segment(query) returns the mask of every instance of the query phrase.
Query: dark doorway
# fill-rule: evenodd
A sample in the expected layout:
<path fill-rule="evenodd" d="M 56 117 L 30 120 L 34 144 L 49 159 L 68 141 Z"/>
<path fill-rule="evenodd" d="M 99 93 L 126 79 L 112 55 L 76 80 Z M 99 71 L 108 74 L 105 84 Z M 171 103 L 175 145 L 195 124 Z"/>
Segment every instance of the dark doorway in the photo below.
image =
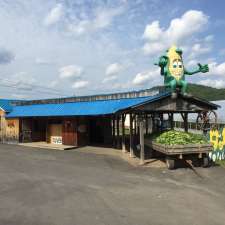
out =
<path fill-rule="evenodd" d="M 90 144 L 94 145 L 98 145 L 111 146 L 112 142 L 112 135 L 111 118 L 106 116 L 104 117 L 94 117 L 89 119 L 89 140 Z"/>
<path fill-rule="evenodd" d="M 46 135 L 47 119 L 45 118 L 24 118 L 20 120 L 20 142 L 33 142 L 46 141 Z"/>
<path fill-rule="evenodd" d="M 70 118 L 68 119 L 64 119 L 63 124 L 63 143 L 64 145 L 68 145 L 77 146 L 77 128 L 76 130 L 77 124 L 75 119 L 70 119 Z"/>
<path fill-rule="evenodd" d="M 33 142 L 46 141 L 46 133 L 47 123 L 47 119 L 43 118 L 34 118 L 32 121 L 32 140 Z"/>
<path fill-rule="evenodd" d="M 102 124 L 100 120 L 98 119 L 100 118 L 91 118 L 89 121 L 89 130 L 90 134 L 89 135 L 90 139 L 90 143 L 93 144 L 103 144 L 104 142 L 104 137 Z"/>
<path fill-rule="evenodd" d="M 24 118 L 20 120 L 20 140 L 18 141 L 23 142 L 32 142 L 32 118 Z"/>

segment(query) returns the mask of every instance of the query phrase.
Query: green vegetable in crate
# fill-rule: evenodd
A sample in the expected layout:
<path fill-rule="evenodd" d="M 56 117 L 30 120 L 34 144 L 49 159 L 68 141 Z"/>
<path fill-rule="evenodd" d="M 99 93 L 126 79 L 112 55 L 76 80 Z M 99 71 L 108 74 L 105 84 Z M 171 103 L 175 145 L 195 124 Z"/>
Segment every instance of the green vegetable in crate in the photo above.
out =
<path fill-rule="evenodd" d="M 167 131 L 155 136 L 154 139 L 156 142 L 156 143 L 168 145 L 178 145 L 195 144 L 204 144 L 208 143 L 208 141 L 203 135 L 190 133 L 183 132 L 171 130 L 172 131 Z"/>

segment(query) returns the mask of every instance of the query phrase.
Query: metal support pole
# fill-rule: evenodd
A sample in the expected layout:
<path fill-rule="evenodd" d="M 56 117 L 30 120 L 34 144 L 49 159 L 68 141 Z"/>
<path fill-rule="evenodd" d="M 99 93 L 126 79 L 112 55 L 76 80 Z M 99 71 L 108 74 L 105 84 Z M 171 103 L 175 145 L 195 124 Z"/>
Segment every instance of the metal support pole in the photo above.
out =
<path fill-rule="evenodd" d="M 125 138 L 125 124 L 126 114 L 123 114 L 122 117 L 122 152 L 124 153 L 128 152 L 126 151 Z"/>
<path fill-rule="evenodd" d="M 116 122 L 117 129 L 117 133 L 116 131 L 117 135 L 117 149 L 120 149 L 121 148 L 120 141 L 120 128 L 119 130 L 120 126 L 120 122 L 119 124 L 120 120 L 120 116 L 118 115 L 116 119 L 117 121 L 116 120 L 117 124 Z"/>
<path fill-rule="evenodd" d="M 144 123 L 142 119 L 141 118 L 139 122 L 139 126 L 140 142 L 140 164 L 143 165 L 145 161 L 145 157 L 144 144 Z"/>

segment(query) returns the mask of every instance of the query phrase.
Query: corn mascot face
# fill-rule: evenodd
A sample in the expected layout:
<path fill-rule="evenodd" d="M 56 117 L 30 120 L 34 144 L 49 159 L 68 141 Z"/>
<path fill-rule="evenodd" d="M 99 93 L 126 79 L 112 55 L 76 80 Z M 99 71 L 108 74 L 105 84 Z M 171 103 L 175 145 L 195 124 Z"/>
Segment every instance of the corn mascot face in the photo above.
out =
<path fill-rule="evenodd" d="M 169 60 L 168 63 L 168 70 L 171 76 L 172 76 L 177 80 L 183 79 L 182 78 L 184 74 L 184 68 L 183 64 L 182 55 L 179 51 L 176 46 L 172 46 L 168 51 L 167 56 Z"/>

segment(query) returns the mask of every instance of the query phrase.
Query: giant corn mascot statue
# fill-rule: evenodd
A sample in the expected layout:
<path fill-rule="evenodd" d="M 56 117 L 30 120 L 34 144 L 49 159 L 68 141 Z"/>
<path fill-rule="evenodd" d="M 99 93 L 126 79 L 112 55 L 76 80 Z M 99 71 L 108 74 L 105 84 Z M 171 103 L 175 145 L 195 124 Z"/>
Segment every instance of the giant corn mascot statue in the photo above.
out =
<path fill-rule="evenodd" d="M 199 72 L 205 73 L 209 71 L 208 65 L 204 65 L 198 64 L 198 69 L 191 71 L 186 70 L 186 69 L 183 64 L 182 54 L 182 50 L 176 47 L 177 46 L 173 46 L 168 50 L 167 51 L 167 55 L 164 55 L 159 58 L 159 62 L 155 65 L 157 65 L 160 67 L 161 71 L 161 75 L 164 76 L 164 84 L 165 86 L 170 88 L 172 92 L 172 97 L 175 98 L 177 97 L 177 90 L 179 91 L 180 90 L 183 95 L 187 95 L 187 83 L 185 80 L 185 75 L 191 75 L 195 74 Z"/>

